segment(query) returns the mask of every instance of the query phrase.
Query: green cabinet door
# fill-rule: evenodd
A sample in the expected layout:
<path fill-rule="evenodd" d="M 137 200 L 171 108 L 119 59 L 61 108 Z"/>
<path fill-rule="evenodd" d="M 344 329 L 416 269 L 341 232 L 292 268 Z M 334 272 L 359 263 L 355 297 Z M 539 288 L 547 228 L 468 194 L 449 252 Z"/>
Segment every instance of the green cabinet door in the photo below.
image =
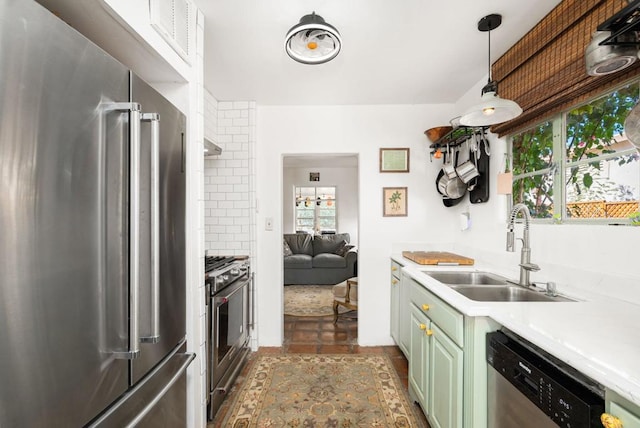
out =
<path fill-rule="evenodd" d="M 399 305 L 400 285 L 400 280 L 396 276 L 392 272 L 390 283 L 390 333 L 393 339 L 398 346 L 400 344 L 399 327 L 399 317 L 400 309 Z"/>
<path fill-rule="evenodd" d="M 409 382 L 414 393 L 423 410 L 427 412 L 427 391 L 429 371 L 429 337 L 426 333 L 430 330 L 431 323 L 429 319 L 422 314 L 419 310 L 412 305 L 410 316 L 410 332 L 409 339 L 410 343 L 409 362 Z"/>
<path fill-rule="evenodd" d="M 399 326 L 398 326 L 400 341 L 399 346 L 407 358 L 409 357 L 410 347 L 410 309 L 413 305 L 411 303 L 409 289 L 411 279 L 403 273 L 401 273 L 399 287 L 399 315 L 398 320 Z"/>
<path fill-rule="evenodd" d="M 429 357 L 429 378 L 430 382 L 427 394 L 428 398 L 428 411 L 432 428 L 461 428 L 463 420 L 463 351 L 433 322 L 431 326 L 432 331 Z"/>

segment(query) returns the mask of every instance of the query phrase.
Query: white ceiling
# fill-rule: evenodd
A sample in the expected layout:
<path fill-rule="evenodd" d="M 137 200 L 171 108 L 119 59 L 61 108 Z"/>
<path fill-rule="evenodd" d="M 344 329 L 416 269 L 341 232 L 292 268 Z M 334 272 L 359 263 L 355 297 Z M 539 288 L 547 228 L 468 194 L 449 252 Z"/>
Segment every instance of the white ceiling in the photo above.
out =
<path fill-rule="evenodd" d="M 194 0 L 205 15 L 205 87 L 219 100 L 250 100 L 262 105 L 326 105 L 454 103 L 469 89 L 487 76 L 488 34 L 476 30 L 479 19 L 491 13 L 503 15 L 503 24 L 491 33 L 491 58 L 493 62 L 544 17 L 560 0 L 517 1 L 513 0 L 290 0 Z M 320 65 L 304 65 L 291 60 L 284 50 L 284 35 L 299 19 L 313 10 L 340 31 L 343 41 L 342 51 L 334 61 Z"/>

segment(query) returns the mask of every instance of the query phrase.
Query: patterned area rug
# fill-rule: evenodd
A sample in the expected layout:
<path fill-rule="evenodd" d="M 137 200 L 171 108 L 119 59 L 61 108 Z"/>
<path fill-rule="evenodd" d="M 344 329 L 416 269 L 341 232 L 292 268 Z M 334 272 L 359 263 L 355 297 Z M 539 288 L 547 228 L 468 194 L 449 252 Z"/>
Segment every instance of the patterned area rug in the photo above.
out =
<path fill-rule="evenodd" d="M 322 316 L 333 315 L 333 311 L 332 307 L 333 303 L 332 285 L 288 285 L 284 287 L 284 314 L 298 316 Z M 339 305 L 339 313 L 343 313 L 349 310 Z"/>
<path fill-rule="evenodd" d="M 388 357 L 384 355 L 355 355 L 266 354 L 257 355 L 241 388 L 234 392 L 233 402 L 223 424 L 224 427 L 243 428 L 256 427 L 419 427 L 406 394 Z"/>

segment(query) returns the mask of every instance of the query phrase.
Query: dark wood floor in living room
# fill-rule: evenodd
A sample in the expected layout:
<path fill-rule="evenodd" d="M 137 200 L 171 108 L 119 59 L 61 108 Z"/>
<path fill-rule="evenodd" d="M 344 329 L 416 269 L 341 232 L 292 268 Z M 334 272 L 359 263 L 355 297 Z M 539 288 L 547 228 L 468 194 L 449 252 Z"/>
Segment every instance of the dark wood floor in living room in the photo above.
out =
<path fill-rule="evenodd" d="M 266 348 L 260 348 L 257 353 L 300 353 L 323 354 L 353 354 L 374 353 L 387 355 L 391 361 L 401 382 L 406 390 L 408 383 L 408 363 L 401 350 L 396 346 L 362 347 L 358 345 L 357 334 L 357 319 L 349 314 L 339 316 L 338 322 L 334 324 L 332 316 L 312 317 L 284 316 L 284 338 L 282 347 Z M 239 384 L 244 380 L 248 365 L 246 366 L 229 396 L 225 401 L 214 421 L 209 424 L 208 428 L 223 428 L 222 424 L 234 391 L 238 390 Z M 416 415 L 423 426 L 428 428 L 429 426 L 420 408 L 414 403 Z"/>

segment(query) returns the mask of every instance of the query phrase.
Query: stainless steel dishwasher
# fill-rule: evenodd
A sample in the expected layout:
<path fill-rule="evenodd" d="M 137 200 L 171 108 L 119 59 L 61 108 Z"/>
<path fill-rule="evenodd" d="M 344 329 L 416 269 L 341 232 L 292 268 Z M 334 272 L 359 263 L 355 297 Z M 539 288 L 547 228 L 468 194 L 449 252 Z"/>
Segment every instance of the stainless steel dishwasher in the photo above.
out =
<path fill-rule="evenodd" d="M 488 428 L 538 428 L 555 427 L 578 428 L 601 427 L 600 416 L 604 411 L 604 391 L 602 386 L 536 346 L 507 330 L 487 333 L 488 393 Z"/>

